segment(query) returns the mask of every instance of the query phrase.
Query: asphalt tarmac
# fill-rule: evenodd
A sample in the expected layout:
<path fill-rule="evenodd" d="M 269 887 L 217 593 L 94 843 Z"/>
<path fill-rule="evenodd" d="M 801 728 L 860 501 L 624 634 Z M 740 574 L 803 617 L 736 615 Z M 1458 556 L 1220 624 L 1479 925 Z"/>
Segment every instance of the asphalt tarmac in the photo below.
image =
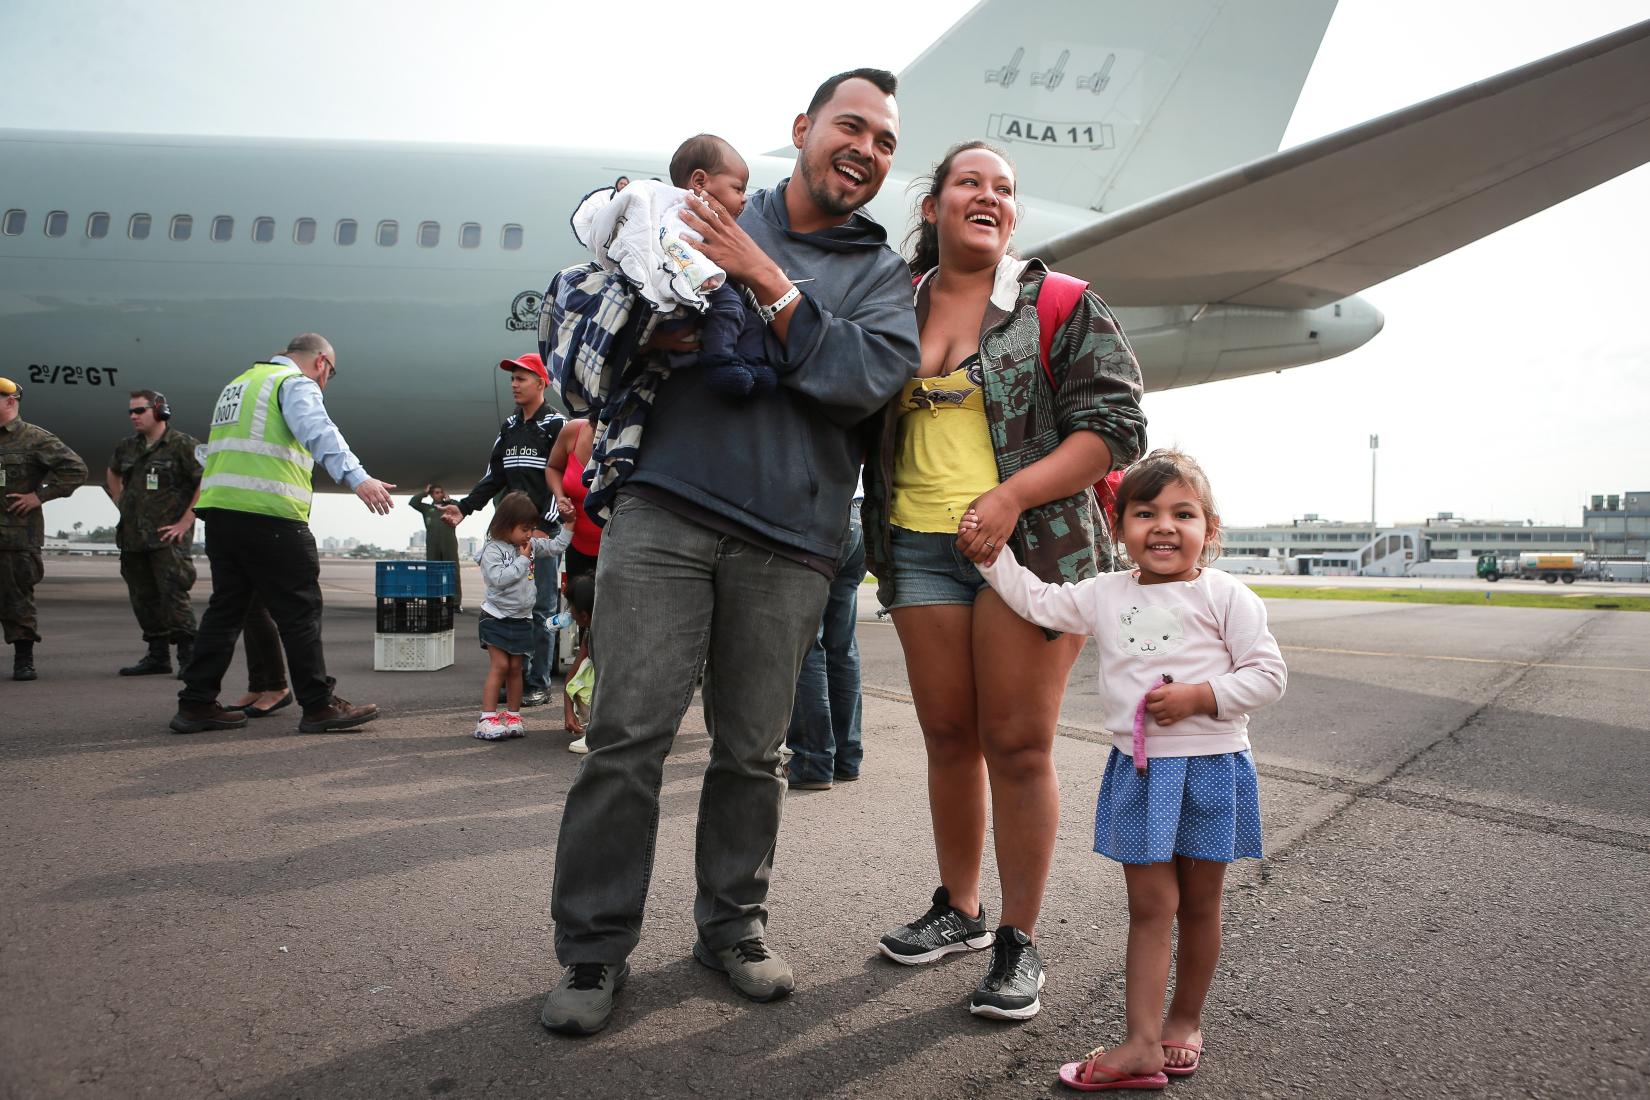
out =
<path fill-rule="evenodd" d="M 177 682 L 114 676 L 143 650 L 112 559 L 48 559 L 37 683 L 0 685 L 0 1097 L 1057 1096 L 1058 1064 L 1121 1038 L 1125 906 L 1120 870 L 1091 851 L 1093 803 L 1108 745 L 1097 729 L 1092 645 L 1074 671 L 1055 748 L 1063 795 L 1061 835 L 1038 936 L 1049 974 L 1041 1016 L 1017 1026 L 971 1018 L 964 1002 L 988 962 L 984 953 L 906 969 L 875 955 L 877 936 L 923 911 L 935 883 L 922 747 L 894 631 L 862 600 L 867 760 L 862 781 L 788 797 L 770 904 L 770 940 L 796 967 L 797 993 L 773 1005 L 750 1004 L 692 959 L 693 823 L 708 746 L 700 713 L 691 708 L 667 768 L 649 915 L 610 1029 L 582 1041 L 544 1032 L 537 1004 L 558 973 L 549 944 L 548 890 L 562 799 L 577 767 L 554 707 L 529 711 L 526 740 L 488 745 L 469 738 L 483 675 L 472 615 L 460 618 L 457 667 L 434 673 L 372 673 L 371 564 L 327 563 L 325 646 L 341 695 L 383 706 L 384 716 L 354 735 L 299 736 L 295 706 L 236 733 L 169 735 Z M 1203 1068 L 1168 1091 L 1198 1097 L 1650 1096 L 1650 614 L 1270 599 L 1271 622 L 1291 668 L 1287 697 L 1252 720 L 1269 859 L 1234 865 L 1227 883 L 1226 947 L 1209 1003 Z M 986 905 L 996 912 L 995 873 L 987 871 Z M 243 685 L 238 657 L 225 696 Z"/>

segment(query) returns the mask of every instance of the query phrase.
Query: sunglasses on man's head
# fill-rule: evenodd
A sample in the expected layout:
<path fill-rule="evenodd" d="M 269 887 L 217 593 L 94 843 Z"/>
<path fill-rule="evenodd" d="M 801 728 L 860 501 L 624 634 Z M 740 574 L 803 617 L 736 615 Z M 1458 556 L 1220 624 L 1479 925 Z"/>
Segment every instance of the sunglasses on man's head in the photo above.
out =
<path fill-rule="evenodd" d="M 145 412 L 152 410 L 153 406 L 145 406 L 130 407 L 128 410 L 129 415 L 139 415 Z"/>

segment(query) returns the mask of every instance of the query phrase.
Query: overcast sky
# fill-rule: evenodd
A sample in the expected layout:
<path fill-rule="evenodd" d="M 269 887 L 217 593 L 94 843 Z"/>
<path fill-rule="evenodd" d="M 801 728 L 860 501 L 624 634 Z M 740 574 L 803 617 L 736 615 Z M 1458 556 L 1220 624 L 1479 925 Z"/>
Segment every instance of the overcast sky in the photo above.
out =
<path fill-rule="evenodd" d="M 626 31 L 648 27 L 673 44 L 668 59 L 638 66 L 633 42 L 603 23 L 613 5 L 486 1 L 385 5 L 354 0 L 286 0 L 280 5 L 234 0 L 0 0 L 0 126 L 110 130 L 671 148 L 684 132 L 716 130 L 744 149 L 767 150 L 783 142 L 791 119 L 825 74 L 869 63 L 899 71 L 972 4 L 967 0 L 837 0 L 829 5 L 713 6 L 633 1 L 623 6 Z M 1356 521 L 1370 515 L 1370 433 L 1381 435 L 1378 517 L 1383 524 L 1449 511 L 1473 517 L 1576 523 L 1587 495 L 1650 488 L 1650 331 L 1642 320 L 1650 293 L 1650 169 L 1642 168 L 1365 293 L 1386 315 L 1386 330 L 1363 349 L 1323 365 L 1147 396 L 1152 445 L 1177 445 L 1204 460 L 1228 523 L 1283 522 L 1307 512 Z M 1343 0 L 1334 16 L 1283 143 L 1291 146 L 1650 17 L 1650 2 Z M 403 547 L 418 518 L 403 507 L 385 521 L 369 517 L 353 498 L 317 498 L 315 530 Z M 107 499 L 90 489 L 48 507 L 48 528 L 114 521 Z M 738 86 L 713 86 L 725 58 L 737 58 Z M 599 96 L 606 111 L 555 109 Z M 902 175 L 927 167 L 895 163 Z"/>

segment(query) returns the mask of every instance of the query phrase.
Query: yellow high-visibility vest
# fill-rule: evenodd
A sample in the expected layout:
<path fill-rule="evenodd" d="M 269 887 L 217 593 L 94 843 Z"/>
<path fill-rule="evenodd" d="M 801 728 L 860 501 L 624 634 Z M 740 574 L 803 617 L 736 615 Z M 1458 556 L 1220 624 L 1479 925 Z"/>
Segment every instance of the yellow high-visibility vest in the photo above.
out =
<path fill-rule="evenodd" d="M 308 522 L 311 507 L 313 456 L 294 436 L 282 414 L 277 397 L 283 383 L 302 374 L 296 366 L 258 363 L 232 381 L 221 393 L 214 410 L 197 509 L 218 508 Z"/>

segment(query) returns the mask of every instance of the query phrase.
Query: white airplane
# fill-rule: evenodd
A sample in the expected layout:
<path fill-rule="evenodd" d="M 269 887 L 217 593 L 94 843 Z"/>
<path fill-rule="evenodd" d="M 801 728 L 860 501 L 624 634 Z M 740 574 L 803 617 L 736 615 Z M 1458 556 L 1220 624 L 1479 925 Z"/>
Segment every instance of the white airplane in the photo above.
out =
<path fill-rule="evenodd" d="M 927 170 L 953 141 L 985 136 L 1016 160 L 1021 186 L 1020 248 L 1090 282 L 1119 312 L 1153 391 L 1320 362 L 1359 347 L 1380 332 L 1383 316 L 1356 293 L 1592 187 L 1650 159 L 1650 21 L 1287 151 L 1276 150 L 1334 9 L 1334 0 L 1241 4 L 1147 0 L 984 0 L 900 74 L 901 141 L 893 174 L 870 209 L 898 241 L 909 223 L 908 179 Z M 183 428 L 204 437 L 209 408 L 230 374 L 303 329 L 324 332 L 338 347 L 343 370 L 327 404 L 374 476 L 408 485 L 467 485 L 511 399 L 497 360 L 534 349 L 538 299 L 552 272 L 584 258 L 567 225 L 580 196 L 621 176 L 664 177 L 669 153 L 0 130 L 0 373 L 23 384 L 27 418 L 51 428 L 95 464 L 125 432 L 125 391 L 145 387 L 165 391 Z M 769 186 L 790 173 L 789 149 L 751 160 L 753 186 Z"/>

